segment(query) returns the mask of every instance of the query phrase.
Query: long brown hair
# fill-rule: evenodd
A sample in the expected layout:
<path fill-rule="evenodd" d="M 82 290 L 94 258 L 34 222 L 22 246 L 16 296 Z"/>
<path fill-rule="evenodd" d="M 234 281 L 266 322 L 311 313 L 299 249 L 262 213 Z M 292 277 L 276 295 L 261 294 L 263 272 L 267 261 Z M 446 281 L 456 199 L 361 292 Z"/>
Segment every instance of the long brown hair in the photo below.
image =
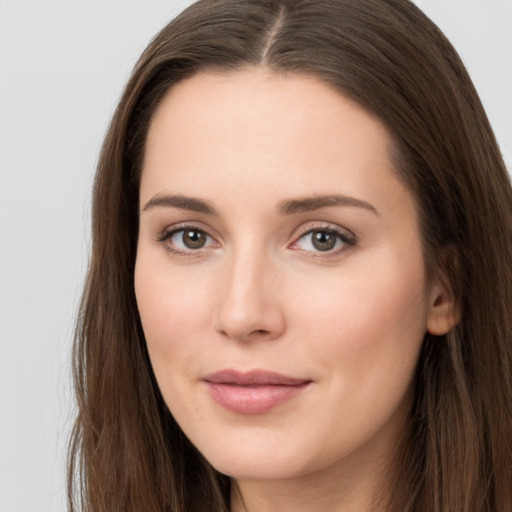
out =
<path fill-rule="evenodd" d="M 428 271 L 447 280 L 461 311 L 461 322 L 447 336 L 426 335 L 415 378 L 414 397 L 407 434 L 399 448 L 386 510 L 397 512 L 508 512 L 512 509 L 512 189 L 500 152 L 480 100 L 457 53 L 436 26 L 407 0 L 202 0 L 187 9 L 156 36 L 137 63 L 113 117 L 100 156 L 93 193 L 92 254 L 77 327 L 74 362 L 78 414 L 70 446 L 69 475 L 69 506 L 71 511 L 104 512 L 224 511 L 229 509 L 230 480 L 214 470 L 182 433 L 164 404 L 151 369 L 135 301 L 133 281 L 138 225 L 138 185 L 148 125 L 164 94 L 178 82 L 205 68 L 227 72 L 251 65 L 263 65 L 277 73 L 306 73 L 326 82 L 380 118 L 394 138 L 396 170 L 415 197 L 420 215 L 421 232 Z"/>

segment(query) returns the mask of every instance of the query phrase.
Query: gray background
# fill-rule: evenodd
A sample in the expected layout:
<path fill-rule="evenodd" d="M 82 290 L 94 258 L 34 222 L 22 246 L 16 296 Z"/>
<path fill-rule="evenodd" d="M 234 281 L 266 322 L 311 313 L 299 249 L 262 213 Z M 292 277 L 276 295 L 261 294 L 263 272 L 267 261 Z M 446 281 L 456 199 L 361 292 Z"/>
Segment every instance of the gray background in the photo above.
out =
<path fill-rule="evenodd" d="M 190 2 L 166 0 L 89 0 L 85 2 L 65 0 L 0 0 L 0 512 L 60 512 L 65 510 L 65 448 L 73 413 L 69 374 L 69 358 L 75 311 L 87 262 L 91 182 L 100 144 L 113 108 L 135 60 L 156 31 Z M 512 0 L 417 0 L 418 4 L 445 32 L 462 55 L 481 95 L 510 169 L 512 156 Z"/>

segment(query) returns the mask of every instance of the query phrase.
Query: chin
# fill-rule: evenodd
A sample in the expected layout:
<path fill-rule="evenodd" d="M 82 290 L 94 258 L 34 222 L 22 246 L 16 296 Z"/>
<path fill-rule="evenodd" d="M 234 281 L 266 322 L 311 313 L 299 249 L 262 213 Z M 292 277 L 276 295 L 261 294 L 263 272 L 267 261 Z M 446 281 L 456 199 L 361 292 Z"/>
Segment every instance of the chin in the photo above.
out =
<path fill-rule="evenodd" d="M 312 444 L 305 440 L 289 439 L 285 442 L 278 438 L 262 436 L 258 439 L 255 435 L 251 444 L 240 442 L 233 438 L 201 446 L 196 445 L 202 454 L 217 471 L 237 480 L 276 480 L 294 478 L 321 471 L 324 466 L 330 466 L 336 462 L 332 459 L 332 453 L 309 453 L 303 447 Z"/>
<path fill-rule="evenodd" d="M 217 437 L 213 435 L 207 439 L 203 438 L 194 438 L 194 445 L 208 462 L 219 472 L 235 479 L 276 479 L 287 478 L 302 473 L 308 464 L 303 459 L 303 452 L 297 448 L 300 444 L 283 441 L 277 436 L 258 434 L 254 432 L 245 435 L 234 435 Z"/>
<path fill-rule="evenodd" d="M 268 457 L 264 457 L 260 456 L 256 458 L 243 457 L 235 458 L 231 457 L 227 458 L 223 457 L 215 460 L 207 459 L 217 471 L 237 480 L 278 480 L 291 478 L 303 475 L 308 472 L 303 468 L 299 469 L 300 465 L 295 465 L 292 461 L 282 460 L 277 460 L 269 455 Z"/>

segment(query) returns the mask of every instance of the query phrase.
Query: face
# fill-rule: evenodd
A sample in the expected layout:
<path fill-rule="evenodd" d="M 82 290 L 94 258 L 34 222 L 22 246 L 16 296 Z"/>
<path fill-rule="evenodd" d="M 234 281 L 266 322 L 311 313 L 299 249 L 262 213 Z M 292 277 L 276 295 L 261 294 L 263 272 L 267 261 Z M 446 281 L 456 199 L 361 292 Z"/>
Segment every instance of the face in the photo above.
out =
<path fill-rule="evenodd" d="M 168 407 L 188 438 L 219 471 L 238 478 L 266 480 L 299 477 L 351 467 L 365 468 L 388 457 L 402 433 L 412 379 L 425 331 L 439 323 L 439 289 L 427 283 L 414 201 L 410 193 L 399 180 L 390 159 L 391 140 L 381 122 L 320 81 L 302 75 L 279 76 L 258 68 L 225 74 L 201 73 L 179 84 L 169 92 L 153 118 L 148 137 L 140 189 L 140 228 L 135 276 L 136 297 L 154 373 Z"/>

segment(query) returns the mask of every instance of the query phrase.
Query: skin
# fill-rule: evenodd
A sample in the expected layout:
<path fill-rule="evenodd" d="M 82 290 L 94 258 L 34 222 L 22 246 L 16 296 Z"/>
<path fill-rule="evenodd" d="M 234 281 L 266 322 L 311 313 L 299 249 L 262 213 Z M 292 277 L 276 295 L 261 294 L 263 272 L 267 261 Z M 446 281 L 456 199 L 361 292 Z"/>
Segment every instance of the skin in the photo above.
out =
<path fill-rule="evenodd" d="M 449 294 L 436 282 L 427 282 L 414 200 L 397 176 L 390 159 L 391 138 L 380 121 L 314 77 L 273 74 L 264 68 L 250 68 L 232 73 L 200 73 L 172 88 L 156 112 L 149 130 L 140 188 L 140 228 L 135 276 L 135 290 L 152 365 L 166 403 L 188 437 L 216 469 L 235 478 L 232 511 L 369 511 L 374 493 L 385 488 L 385 478 L 409 408 L 411 383 L 425 332 L 445 333 L 454 322 Z M 212 399 L 203 378 L 226 367 L 242 371 L 266 369 L 310 382 L 297 396 L 261 414 L 242 414 L 225 409 Z M 346 203 L 284 214 L 278 210 L 284 201 L 335 194 L 352 198 Z M 345 238 L 350 234 L 352 244 L 337 237 L 334 250 L 319 251 L 307 230 L 338 229 Z M 206 201 L 216 212 L 194 211 L 161 198 L 173 195 Z M 183 225 L 207 233 L 204 247 L 191 250 L 183 241 Z"/>

